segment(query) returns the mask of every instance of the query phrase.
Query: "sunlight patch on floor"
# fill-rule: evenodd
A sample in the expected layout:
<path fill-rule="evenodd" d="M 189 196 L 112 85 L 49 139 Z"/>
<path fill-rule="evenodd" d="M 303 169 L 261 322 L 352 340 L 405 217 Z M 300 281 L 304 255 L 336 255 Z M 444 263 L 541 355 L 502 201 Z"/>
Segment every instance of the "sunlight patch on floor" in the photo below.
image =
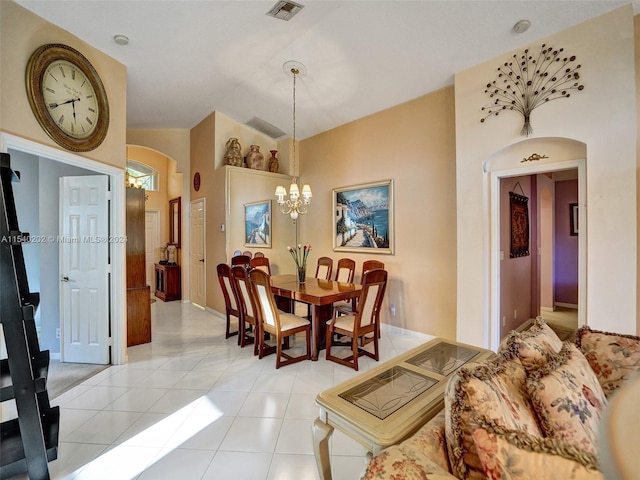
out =
<path fill-rule="evenodd" d="M 77 470 L 68 477 L 78 480 L 111 480 L 115 478 L 125 480 L 134 479 L 153 463 L 155 463 L 222 416 L 222 412 L 206 396 L 202 396 L 160 421 L 129 439 L 125 442 L 107 451 L 99 457 Z M 146 437 L 161 438 L 169 435 L 169 444 L 162 446 L 162 453 L 158 456 L 158 448 L 152 447 L 140 447 Z M 198 416 L 199 422 L 187 422 L 189 413 L 197 406 L 204 411 L 205 415 Z M 176 422 L 181 425 L 176 431 Z"/>

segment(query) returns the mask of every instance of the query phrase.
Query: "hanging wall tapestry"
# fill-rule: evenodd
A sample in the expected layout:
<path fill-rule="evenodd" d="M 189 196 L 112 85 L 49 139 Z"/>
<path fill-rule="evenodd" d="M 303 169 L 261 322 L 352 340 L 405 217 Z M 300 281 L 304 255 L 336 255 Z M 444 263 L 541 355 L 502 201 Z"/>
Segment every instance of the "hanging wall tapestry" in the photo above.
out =
<path fill-rule="evenodd" d="M 509 192 L 510 198 L 511 235 L 510 258 L 514 258 L 526 256 L 530 255 L 529 248 L 529 225 L 528 202 L 528 197 L 513 192 Z"/>

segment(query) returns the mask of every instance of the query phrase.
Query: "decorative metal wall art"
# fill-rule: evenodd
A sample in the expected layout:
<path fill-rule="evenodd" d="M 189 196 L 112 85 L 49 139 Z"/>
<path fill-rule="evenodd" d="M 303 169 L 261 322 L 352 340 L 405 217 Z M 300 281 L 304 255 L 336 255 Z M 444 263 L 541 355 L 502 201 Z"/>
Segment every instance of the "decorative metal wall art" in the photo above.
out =
<path fill-rule="evenodd" d="M 520 162 L 523 163 L 533 161 L 537 161 L 542 159 L 546 159 L 549 158 L 549 157 L 543 154 L 542 155 L 535 153 L 534 153 L 529 156 L 530 157 L 522 158 L 524 159 Z"/>
<path fill-rule="evenodd" d="M 533 131 L 530 121 L 531 112 L 537 107 L 552 100 L 569 97 L 571 91 L 580 91 L 584 89 L 583 85 L 579 83 L 580 77 L 579 71 L 581 64 L 574 64 L 576 56 L 563 56 L 563 48 L 557 49 L 543 44 L 538 54 L 530 53 L 530 49 L 525 49 L 523 53 L 517 53 L 513 55 L 513 60 L 506 62 L 497 68 L 498 74 L 497 79 L 486 85 L 485 93 L 493 100 L 493 104 L 482 107 L 482 111 L 487 113 L 480 121 L 484 123 L 487 118 L 493 115 L 498 116 L 500 112 L 507 110 L 513 110 L 521 113 L 525 119 L 520 134 L 528 137 Z"/>

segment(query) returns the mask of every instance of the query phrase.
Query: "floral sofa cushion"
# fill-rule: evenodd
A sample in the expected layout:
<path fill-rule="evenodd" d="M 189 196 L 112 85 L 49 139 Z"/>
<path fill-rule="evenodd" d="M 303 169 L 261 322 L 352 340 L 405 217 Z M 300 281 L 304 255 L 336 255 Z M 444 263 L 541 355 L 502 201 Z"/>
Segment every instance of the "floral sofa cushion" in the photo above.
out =
<path fill-rule="evenodd" d="M 400 444 L 391 446 L 372 458 L 360 480 L 365 480 L 386 479 L 391 480 L 395 479 L 410 480 L 456 480 L 453 476 L 434 461 L 424 452 L 407 445 L 404 442 Z"/>
<path fill-rule="evenodd" d="M 636 372 L 640 371 L 640 337 L 636 336 L 611 333 L 597 330 L 591 330 L 588 326 L 583 326 L 576 332 L 576 344 L 588 361 L 598 380 L 607 398 Z"/>
<path fill-rule="evenodd" d="M 507 335 L 500 345 L 498 353 L 508 351 L 519 357 L 525 369 L 534 369 L 545 364 L 549 354 L 555 354 L 559 352 L 562 347 L 562 342 L 557 335 L 547 324 L 542 317 L 537 317 L 532 326 L 527 330 L 520 332 L 514 331 Z"/>
<path fill-rule="evenodd" d="M 478 364 L 469 364 L 459 369 L 448 381 L 444 396 L 445 410 L 445 430 L 451 470 L 455 476 L 461 479 L 486 479 L 471 435 L 478 427 L 477 419 L 490 420 L 507 428 L 526 431 L 535 436 L 542 436 L 535 414 L 527 397 L 525 386 L 526 375 L 522 364 L 512 354 L 507 352 L 493 360 Z"/>
<path fill-rule="evenodd" d="M 597 437 L 600 418 L 607 401 L 596 376 L 582 353 L 573 344 L 565 343 L 559 353 L 548 361 L 546 365 L 527 372 L 527 389 L 542 429 L 545 435 L 559 439 L 595 454 L 597 450 Z"/>
<path fill-rule="evenodd" d="M 597 468 L 597 461 L 595 456 L 556 439 L 534 437 L 523 432 L 505 429 L 494 425 L 485 424 L 473 433 L 473 439 L 486 476 L 491 480 L 570 480 L 574 479 L 587 480 L 604 480 L 604 476 Z"/>
<path fill-rule="evenodd" d="M 445 432 L 445 412 L 444 409 L 423 426 L 412 436 L 403 442 L 407 447 L 422 451 L 424 453 L 436 463 L 445 470 L 451 472 L 446 443 Z"/>

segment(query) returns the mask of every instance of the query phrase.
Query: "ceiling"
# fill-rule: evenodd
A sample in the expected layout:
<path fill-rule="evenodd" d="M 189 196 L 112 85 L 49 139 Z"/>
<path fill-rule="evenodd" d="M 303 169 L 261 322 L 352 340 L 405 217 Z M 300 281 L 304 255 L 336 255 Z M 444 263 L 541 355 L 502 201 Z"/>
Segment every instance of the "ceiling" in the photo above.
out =
<path fill-rule="evenodd" d="M 296 0 L 305 7 L 288 22 L 265 15 L 277 0 L 252 1 L 174 0 L 15 0 L 19 4 L 64 29 L 127 66 L 127 129 L 191 128 L 215 110 L 245 124 L 256 117 L 291 136 L 293 77 L 282 68 L 285 61 L 294 60 L 305 64 L 308 73 L 296 81 L 296 138 L 302 139 L 453 84 L 453 74 L 520 47 L 539 46 L 537 40 L 631 2 L 620 0 L 530 0 L 408 1 L 400 0 L 338 1 Z M 519 35 L 513 31 L 514 24 L 523 18 L 531 21 L 531 29 Z M 112 38 L 119 33 L 131 39 L 127 46 L 117 45 Z M 478 79 L 480 88 L 486 79 Z"/>

